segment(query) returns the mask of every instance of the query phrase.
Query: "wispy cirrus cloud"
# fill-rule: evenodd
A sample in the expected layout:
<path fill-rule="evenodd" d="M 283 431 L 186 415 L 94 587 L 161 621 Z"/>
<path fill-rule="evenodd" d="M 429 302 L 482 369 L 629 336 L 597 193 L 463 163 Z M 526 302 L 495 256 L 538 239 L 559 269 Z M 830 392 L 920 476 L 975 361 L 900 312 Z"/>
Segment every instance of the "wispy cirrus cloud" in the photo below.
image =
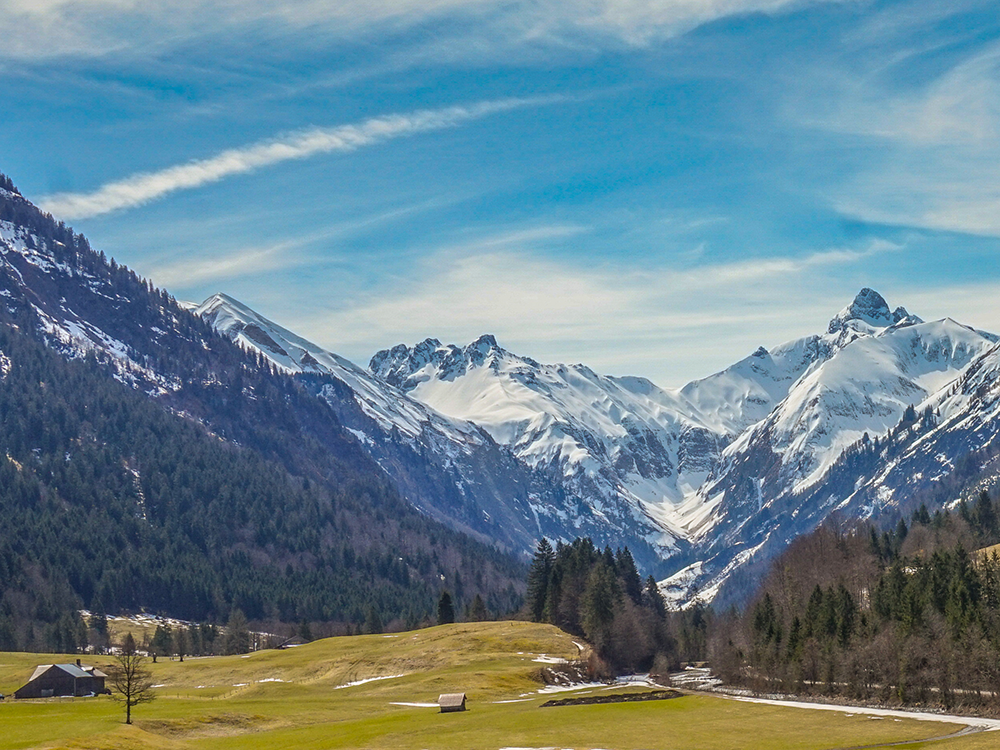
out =
<path fill-rule="evenodd" d="M 995 4 L 974 0 L 945 3 L 916 1 L 908 4 L 891 4 L 846 37 L 843 43 L 852 53 L 841 59 L 824 59 L 822 67 L 799 76 L 800 89 L 787 105 L 790 117 L 828 142 L 840 145 L 845 155 L 857 164 L 826 191 L 836 211 L 863 221 L 1000 238 L 1000 45 L 989 27 L 996 24 Z"/>
<path fill-rule="evenodd" d="M 271 270 L 292 268 L 303 263 L 306 259 L 294 257 L 295 251 L 301 248 L 302 242 L 281 242 L 270 246 L 257 248 L 245 248 L 226 255 L 198 260 L 187 259 L 153 267 L 149 276 L 162 286 L 169 287 L 198 284 L 223 280 L 230 281 L 236 278 L 263 273 Z"/>
<path fill-rule="evenodd" d="M 142 205 L 177 191 L 196 188 L 235 175 L 243 174 L 283 162 L 324 154 L 348 152 L 407 136 L 451 128 L 497 113 L 556 101 L 558 97 L 510 98 L 460 106 L 375 117 L 359 123 L 326 128 L 315 128 L 279 138 L 224 151 L 212 157 L 166 168 L 158 171 L 141 173 L 106 184 L 91 192 L 60 193 L 44 197 L 38 202 L 43 209 L 64 219 L 89 218 Z"/>
<path fill-rule="evenodd" d="M 803 5 L 803 0 L 516 0 L 500 3 L 484 0 L 371 0 L 361 3 L 351 0 L 119 0 L 0 0 L 0 33 L 6 38 L 0 57 L 35 59 L 63 55 L 106 55 L 111 49 L 142 53 L 178 43 L 188 36 L 266 27 L 294 31 L 304 29 L 336 37 L 452 21 L 475 24 L 477 34 L 500 45 L 579 36 L 602 37 L 620 44 L 639 45 L 678 35 L 701 24 L 727 16 L 758 12 L 772 13 Z"/>
<path fill-rule="evenodd" d="M 533 247 L 555 236 L 571 237 L 587 231 L 582 227 L 552 225 L 486 236 L 464 246 L 452 246 L 427 256 L 423 270 L 387 289 L 340 299 L 339 309 L 293 309 L 274 299 L 275 314 L 286 315 L 289 327 L 345 356 L 363 362 L 373 351 L 368 347 L 417 342 L 430 335 L 463 344 L 486 332 L 494 333 L 507 348 L 547 361 L 583 361 L 601 371 L 619 374 L 646 373 L 661 385 L 676 385 L 693 376 L 705 376 L 762 345 L 770 346 L 824 329 L 828 320 L 852 299 L 860 287 L 854 279 L 858 267 L 873 256 L 900 250 L 900 246 L 877 238 L 856 247 L 833 248 L 794 258 L 766 258 L 679 268 L 664 264 L 614 263 L 591 265 L 555 260 Z M 823 288 L 807 282 L 822 273 Z"/>

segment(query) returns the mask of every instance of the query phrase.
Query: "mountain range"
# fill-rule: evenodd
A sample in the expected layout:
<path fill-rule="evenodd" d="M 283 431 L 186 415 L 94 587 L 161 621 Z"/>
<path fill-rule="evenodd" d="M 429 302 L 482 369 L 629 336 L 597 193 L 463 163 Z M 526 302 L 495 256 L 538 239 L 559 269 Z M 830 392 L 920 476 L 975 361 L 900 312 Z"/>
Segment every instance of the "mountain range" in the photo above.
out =
<path fill-rule="evenodd" d="M 998 337 L 948 319 L 926 322 L 867 288 L 831 319 L 826 331 L 755 352 L 718 373 L 676 389 L 663 389 L 644 378 L 602 376 L 584 365 L 548 365 L 507 351 L 489 334 L 462 348 L 431 339 L 378 351 L 365 370 L 286 331 L 225 295 L 216 295 L 195 309 L 218 329 L 293 373 L 327 373 L 349 384 L 361 409 L 374 418 L 376 430 L 356 433 L 372 452 L 392 434 L 400 435 L 443 466 L 461 464 L 462 487 L 483 487 L 482 469 L 496 477 L 496 457 L 506 456 L 505 471 L 520 466 L 534 490 L 513 498 L 480 493 L 477 508 L 494 518 L 507 508 L 523 539 L 547 535 L 566 541 L 584 532 L 610 544 L 628 543 L 647 567 L 670 574 L 662 584 L 674 601 L 713 600 L 737 571 L 768 560 L 799 534 L 809 531 L 835 512 L 854 518 L 874 518 L 901 512 L 906 497 L 943 477 L 958 459 L 988 447 L 997 427 L 982 398 L 961 397 L 971 373 L 994 372 Z M 910 456 L 888 455 L 885 445 L 902 441 L 921 429 L 924 443 Z M 486 445 L 492 460 L 473 464 L 466 459 Z M 860 469 L 857 456 L 866 446 L 870 459 Z M 973 435 L 967 418 L 973 417 L 977 426 Z M 929 446 L 949 446 L 943 453 Z"/>
<path fill-rule="evenodd" d="M 638 564 L 662 580 L 662 589 L 675 604 L 734 601 L 751 588 L 754 573 L 799 535 L 833 517 L 892 520 L 920 498 L 932 505 L 953 501 L 963 489 L 991 482 L 996 471 L 992 446 L 1000 423 L 1000 338 L 948 319 L 926 322 L 867 288 L 832 318 L 826 330 L 767 349 L 762 347 L 717 374 L 669 390 L 642 378 L 602 376 L 583 364 L 544 364 L 509 351 L 488 333 L 462 347 L 431 338 L 378 351 L 364 368 L 289 331 L 224 293 L 186 306 L 90 250 L 85 240 L 57 223 L 42 237 L 45 218 L 9 185 L 0 191 L 0 236 L 4 289 L 11 315 L 30 307 L 48 346 L 71 359 L 98 352 L 118 381 L 229 442 L 261 441 L 260 426 L 290 435 L 306 430 L 321 451 L 392 486 L 406 504 L 435 521 L 501 550 L 528 556 L 541 536 L 562 542 L 589 535 L 599 546 L 630 546 Z M 244 381 L 256 371 L 290 381 L 299 395 L 280 413 L 263 414 Z M 276 438 L 266 455 L 302 475 L 327 459 L 303 457 Z M 240 377 L 218 380 L 220 356 Z M 140 299 L 122 289 L 144 289 Z M 200 393 L 215 388 L 211 402 Z"/>

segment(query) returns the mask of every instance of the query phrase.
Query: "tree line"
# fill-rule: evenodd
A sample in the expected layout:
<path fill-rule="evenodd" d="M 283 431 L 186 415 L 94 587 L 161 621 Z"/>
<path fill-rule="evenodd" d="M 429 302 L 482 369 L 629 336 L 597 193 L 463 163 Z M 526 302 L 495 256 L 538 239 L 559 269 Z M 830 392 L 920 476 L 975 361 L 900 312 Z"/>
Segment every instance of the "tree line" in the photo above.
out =
<path fill-rule="evenodd" d="M 704 608 L 696 607 L 686 612 L 670 613 L 653 577 L 641 578 L 629 548 L 599 550 L 590 538 L 579 538 L 568 544 L 558 542 L 555 548 L 544 538 L 539 542 L 527 579 L 527 591 L 523 613 L 530 621 L 551 623 L 570 633 L 586 638 L 593 647 L 596 658 L 590 667 L 595 676 L 654 670 L 664 672 L 676 667 L 683 661 L 703 659 L 710 615 Z"/>
<path fill-rule="evenodd" d="M 711 646 L 713 664 L 726 681 L 767 692 L 814 693 L 893 703 L 939 704 L 946 707 L 1000 705 L 1000 556 L 975 551 L 1000 542 L 1000 524 L 994 499 L 984 489 L 972 503 L 959 502 L 953 510 L 930 513 L 925 505 L 887 531 L 866 524 L 840 528 L 833 522 L 796 541 L 772 565 L 771 572 L 751 606 L 718 619 Z"/>

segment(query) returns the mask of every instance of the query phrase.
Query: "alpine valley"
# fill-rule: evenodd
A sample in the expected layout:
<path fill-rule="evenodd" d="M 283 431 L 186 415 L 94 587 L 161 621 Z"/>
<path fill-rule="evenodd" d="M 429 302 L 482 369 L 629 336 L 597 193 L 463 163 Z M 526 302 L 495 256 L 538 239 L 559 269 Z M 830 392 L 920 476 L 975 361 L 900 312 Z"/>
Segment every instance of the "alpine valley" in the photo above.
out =
<path fill-rule="evenodd" d="M 224 295 L 216 295 L 195 309 L 219 330 L 301 378 L 332 375 L 354 391 L 354 403 L 371 418 L 371 428 L 356 431 L 360 441 L 385 467 L 386 444 L 402 442 L 453 477 L 470 515 L 448 521 L 475 524 L 475 512 L 484 515 L 477 529 L 489 534 L 486 522 L 499 517 L 529 540 L 545 535 L 564 541 L 585 534 L 610 545 L 628 544 L 645 567 L 668 575 L 660 585 L 674 604 L 739 600 L 752 589 L 753 575 L 794 539 L 831 517 L 870 519 L 896 516 L 935 488 L 973 485 L 994 473 L 992 441 L 1000 425 L 997 400 L 998 336 L 946 319 L 927 323 L 901 307 L 891 310 L 882 296 L 867 287 L 830 321 L 827 331 L 757 351 L 721 372 L 670 391 L 643 378 L 602 376 L 584 365 L 548 365 L 508 352 L 489 334 L 462 348 L 430 339 L 377 352 L 366 371 L 298 337 Z M 524 494 L 493 495 L 499 476 Z M 435 502 L 425 494 L 414 493 L 411 500 L 421 508 Z M 510 534 L 493 538 L 512 543 Z M 439 504 L 435 514 L 450 512 Z"/>
<path fill-rule="evenodd" d="M 412 578 L 429 587 L 436 575 L 454 579 L 464 560 L 482 555 L 472 586 L 500 606 L 518 569 L 511 555 L 528 556 L 542 536 L 561 542 L 588 535 L 600 546 L 627 546 L 677 606 L 697 601 L 723 604 L 744 599 L 759 571 L 793 540 L 831 518 L 891 520 L 921 501 L 933 509 L 994 481 L 1000 413 L 1000 337 L 947 319 L 926 322 L 867 288 L 831 319 L 828 330 L 755 352 L 718 373 L 670 390 L 641 377 L 606 377 L 581 364 L 544 364 L 506 350 L 490 334 L 462 347 L 432 339 L 378 351 L 364 368 L 305 340 L 223 293 L 198 304 L 183 305 L 90 250 L 85 240 L 39 212 L 7 182 L 0 192 L 0 292 L 7 336 L 33 337 L 69 363 L 97 361 L 120 386 L 215 443 L 254 453 L 275 472 L 294 479 L 302 496 L 289 501 L 309 506 L 318 487 L 357 511 L 351 520 L 334 513 L 326 532 L 334 536 L 337 522 L 368 534 L 349 553 L 373 556 L 363 568 L 371 580 Z M 342 561 L 346 548 L 327 539 L 313 549 L 274 546 L 248 522 L 239 534 L 219 545 L 266 566 L 277 578 L 305 576 L 333 549 Z M 125 452 L 116 459 L 136 484 L 134 503 L 150 490 L 147 468 Z M 7 349 L 0 357 L 4 379 L 19 363 Z M 7 453 L 21 467 L 38 445 Z M 426 557 L 431 538 L 441 553 Z"/>

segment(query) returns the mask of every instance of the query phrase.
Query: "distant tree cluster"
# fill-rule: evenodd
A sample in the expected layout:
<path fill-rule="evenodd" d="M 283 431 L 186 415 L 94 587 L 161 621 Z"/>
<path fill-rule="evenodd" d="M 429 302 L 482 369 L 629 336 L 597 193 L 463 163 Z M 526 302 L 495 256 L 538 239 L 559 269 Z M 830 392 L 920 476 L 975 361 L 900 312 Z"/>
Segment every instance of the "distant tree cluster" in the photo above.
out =
<path fill-rule="evenodd" d="M 865 525 L 844 530 L 828 525 L 794 542 L 776 562 L 756 601 L 745 612 L 722 619 L 712 642 L 712 660 L 727 680 L 765 691 L 812 692 L 901 703 L 932 703 L 946 706 L 1000 704 L 1000 559 L 996 555 L 974 554 L 973 550 L 1000 542 L 996 506 L 984 490 L 972 505 L 960 502 L 956 511 L 931 514 L 923 504 L 914 512 L 909 525 L 901 518 L 892 532 Z"/>
<path fill-rule="evenodd" d="M 571 633 L 585 637 L 594 648 L 607 669 L 616 673 L 665 669 L 676 666 L 682 658 L 692 660 L 702 658 L 708 619 L 703 610 L 696 608 L 688 613 L 669 617 L 665 602 L 652 575 L 643 582 L 628 548 L 599 550 L 588 537 L 580 538 L 567 545 L 560 542 L 554 550 L 545 538 L 539 542 L 528 576 L 525 612 L 532 621 L 552 623 Z"/>

